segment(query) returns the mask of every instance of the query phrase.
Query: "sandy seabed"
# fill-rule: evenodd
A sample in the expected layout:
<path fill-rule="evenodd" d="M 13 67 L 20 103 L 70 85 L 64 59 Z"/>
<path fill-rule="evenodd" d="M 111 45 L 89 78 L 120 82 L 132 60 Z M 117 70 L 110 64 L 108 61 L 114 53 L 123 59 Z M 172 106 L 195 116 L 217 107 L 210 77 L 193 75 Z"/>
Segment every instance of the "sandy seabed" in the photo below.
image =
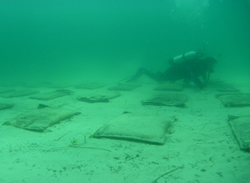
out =
<path fill-rule="evenodd" d="M 204 90 L 199 90 L 193 86 L 186 88 L 181 92 L 188 96 L 187 108 L 160 106 L 143 106 L 140 101 L 147 98 L 154 92 L 155 83 L 144 83 L 142 86 L 132 91 L 121 91 L 121 96 L 106 103 L 86 103 L 76 100 L 81 96 L 95 91 L 76 89 L 72 85 L 65 88 L 74 92 L 74 94 L 45 102 L 32 99 L 27 96 L 15 98 L 1 98 L 1 102 L 6 102 L 15 104 L 13 108 L 0 111 L 1 119 L 1 124 L 18 115 L 33 109 L 37 108 L 38 104 L 43 103 L 52 107 L 73 110 L 82 113 L 49 128 L 46 132 L 40 133 L 4 125 L 0 126 L 0 182 L 7 183 L 52 183 L 59 182 L 66 183 L 70 182 L 117 183 L 151 183 L 155 182 L 162 183 L 168 182 L 179 183 L 202 183 L 219 182 L 232 183 L 239 182 L 243 183 L 250 182 L 250 153 L 241 151 L 228 123 L 228 115 L 249 115 L 249 107 L 235 108 L 225 108 L 215 95 L 221 92 L 209 87 Z M 166 141 L 164 145 L 157 145 L 113 139 L 101 139 L 89 138 L 99 127 L 125 112 L 146 115 L 156 115 L 164 117 L 175 116 L 177 120 L 174 124 L 173 133 L 166 135 Z M 40 92 L 51 91 L 52 88 L 36 87 Z M 244 92 L 248 92 L 245 85 L 236 85 Z M 73 141 L 79 144 L 80 148 L 69 147 Z M 97 90 L 106 91 L 106 87 Z"/>

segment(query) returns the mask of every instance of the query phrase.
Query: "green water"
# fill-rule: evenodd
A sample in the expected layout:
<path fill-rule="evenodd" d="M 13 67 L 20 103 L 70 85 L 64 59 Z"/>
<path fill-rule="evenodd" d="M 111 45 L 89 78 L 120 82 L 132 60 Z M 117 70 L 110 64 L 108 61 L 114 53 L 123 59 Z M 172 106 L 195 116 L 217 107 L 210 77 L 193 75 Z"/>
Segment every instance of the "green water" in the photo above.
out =
<path fill-rule="evenodd" d="M 66 81 L 105 80 L 117 81 L 132 74 L 141 66 L 160 71 L 166 69 L 168 59 L 191 50 L 201 50 L 210 55 L 218 58 L 215 75 L 216 77 L 233 78 L 240 75 L 246 79 L 250 78 L 250 7 L 245 0 L 136 0 L 73 0 L 69 1 L 49 0 L 38 1 L 32 0 L 0 0 L 0 83 L 54 81 Z"/>

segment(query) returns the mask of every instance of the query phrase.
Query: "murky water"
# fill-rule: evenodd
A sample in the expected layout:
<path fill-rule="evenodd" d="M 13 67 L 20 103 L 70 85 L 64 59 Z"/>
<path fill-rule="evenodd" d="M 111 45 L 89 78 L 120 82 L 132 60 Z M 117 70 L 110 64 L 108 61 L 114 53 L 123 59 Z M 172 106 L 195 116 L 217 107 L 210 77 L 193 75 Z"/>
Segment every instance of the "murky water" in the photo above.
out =
<path fill-rule="evenodd" d="M 217 57 L 218 62 L 214 76 L 218 78 L 238 78 L 249 80 L 250 58 L 250 6 L 243 0 L 156 0 L 134 0 L 118 1 L 114 0 L 96 1 L 58 1 L 54 0 L 36 1 L 25 0 L 21 1 L 6 1 L 0 0 L 0 20 L 1 24 L 0 33 L 0 83 L 22 82 L 65 81 L 106 80 L 116 81 L 133 74 L 139 66 L 158 71 L 166 69 L 168 59 L 191 50 L 201 50 L 209 55 Z"/>

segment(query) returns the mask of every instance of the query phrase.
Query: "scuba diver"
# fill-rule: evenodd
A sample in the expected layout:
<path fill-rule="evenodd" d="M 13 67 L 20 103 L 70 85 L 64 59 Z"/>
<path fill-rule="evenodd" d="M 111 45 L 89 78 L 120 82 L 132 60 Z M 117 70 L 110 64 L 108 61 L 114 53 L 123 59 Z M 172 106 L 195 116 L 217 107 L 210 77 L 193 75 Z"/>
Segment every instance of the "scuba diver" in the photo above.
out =
<path fill-rule="evenodd" d="M 215 58 L 206 55 L 200 52 L 191 51 L 184 54 L 175 57 L 169 60 L 169 64 L 170 66 L 165 72 L 161 73 L 154 73 L 142 68 L 139 69 L 136 74 L 129 79 L 128 82 L 134 81 L 144 74 L 145 75 L 154 80 L 158 82 L 162 82 L 169 81 L 174 82 L 178 80 L 182 80 L 186 83 L 188 83 L 193 82 L 196 86 L 200 88 L 204 88 L 207 84 L 209 81 L 210 77 L 210 73 L 214 73 L 213 66 L 217 61 Z"/>

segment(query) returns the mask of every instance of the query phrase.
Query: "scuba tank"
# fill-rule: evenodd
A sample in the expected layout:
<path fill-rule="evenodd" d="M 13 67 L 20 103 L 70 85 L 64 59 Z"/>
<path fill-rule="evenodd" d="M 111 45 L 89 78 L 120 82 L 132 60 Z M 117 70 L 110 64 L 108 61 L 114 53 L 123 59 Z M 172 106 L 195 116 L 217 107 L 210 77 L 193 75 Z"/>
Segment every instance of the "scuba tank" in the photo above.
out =
<path fill-rule="evenodd" d="M 182 63 L 186 60 L 189 60 L 194 58 L 197 57 L 198 53 L 197 55 L 197 52 L 193 51 L 189 51 L 191 52 L 188 52 L 184 54 L 177 56 L 169 60 L 170 64 L 172 65 Z"/>

